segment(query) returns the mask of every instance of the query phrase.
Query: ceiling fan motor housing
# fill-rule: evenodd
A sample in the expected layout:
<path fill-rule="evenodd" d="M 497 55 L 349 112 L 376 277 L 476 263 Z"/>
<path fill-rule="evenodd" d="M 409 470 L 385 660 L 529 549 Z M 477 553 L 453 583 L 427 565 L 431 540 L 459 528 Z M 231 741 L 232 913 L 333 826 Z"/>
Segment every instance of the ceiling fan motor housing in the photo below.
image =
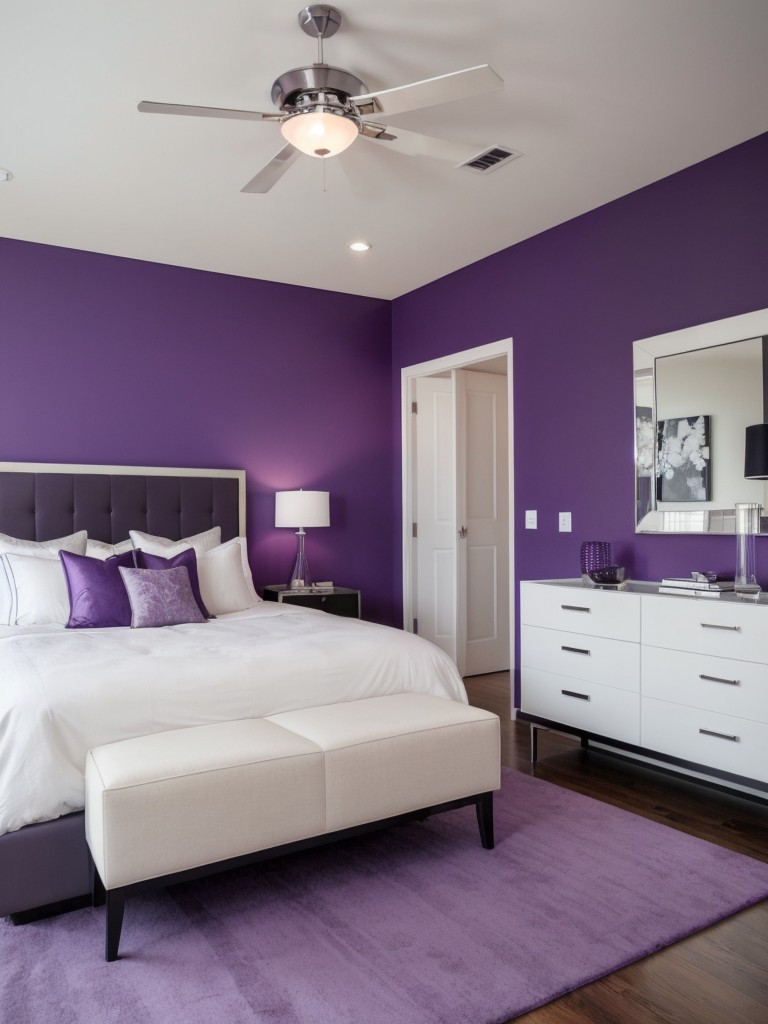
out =
<path fill-rule="evenodd" d="M 367 86 L 356 76 L 346 70 L 323 64 L 315 64 L 308 67 L 297 68 L 284 73 L 277 78 L 273 84 L 271 94 L 273 103 L 281 109 L 290 112 L 296 107 L 303 96 L 321 93 L 335 95 L 342 106 L 347 104 L 350 97 L 367 93 Z"/>

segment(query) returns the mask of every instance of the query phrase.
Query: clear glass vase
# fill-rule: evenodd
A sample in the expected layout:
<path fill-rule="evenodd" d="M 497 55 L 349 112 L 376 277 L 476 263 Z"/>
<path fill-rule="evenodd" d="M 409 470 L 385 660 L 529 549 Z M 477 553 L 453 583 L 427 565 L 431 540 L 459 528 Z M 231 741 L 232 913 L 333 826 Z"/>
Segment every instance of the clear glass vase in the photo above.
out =
<path fill-rule="evenodd" d="M 735 522 L 737 549 L 736 555 L 735 588 L 737 593 L 749 595 L 759 593 L 761 588 L 756 579 L 755 536 L 759 530 L 761 506 L 757 503 L 736 503 L 735 508 Z"/>

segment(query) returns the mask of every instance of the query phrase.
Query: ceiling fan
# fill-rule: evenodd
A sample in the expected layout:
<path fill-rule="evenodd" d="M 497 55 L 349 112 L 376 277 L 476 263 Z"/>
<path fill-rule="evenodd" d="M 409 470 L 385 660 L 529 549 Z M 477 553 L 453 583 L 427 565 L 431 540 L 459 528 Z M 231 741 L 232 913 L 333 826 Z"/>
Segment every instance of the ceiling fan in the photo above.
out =
<path fill-rule="evenodd" d="M 331 6 L 314 4 L 303 8 L 298 17 L 301 30 L 318 40 L 318 61 L 310 66 L 293 69 L 279 76 L 272 86 L 272 100 L 280 110 L 269 113 L 255 111 L 142 101 L 137 105 L 140 112 L 273 122 L 279 125 L 286 144 L 240 191 L 248 193 L 265 193 L 277 182 L 301 153 L 320 158 L 339 155 L 359 137 L 387 145 L 407 155 L 422 155 L 450 161 L 456 166 L 482 171 L 493 168 L 521 154 L 507 148 L 492 145 L 478 150 L 477 146 L 427 136 L 379 122 L 378 115 L 386 117 L 434 105 L 480 95 L 503 87 L 502 79 L 486 64 L 377 92 L 369 92 L 364 82 L 348 71 L 327 65 L 323 59 L 323 41 L 336 33 L 342 22 L 341 12 Z M 373 114 L 377 120 L 367 120 Z"/>

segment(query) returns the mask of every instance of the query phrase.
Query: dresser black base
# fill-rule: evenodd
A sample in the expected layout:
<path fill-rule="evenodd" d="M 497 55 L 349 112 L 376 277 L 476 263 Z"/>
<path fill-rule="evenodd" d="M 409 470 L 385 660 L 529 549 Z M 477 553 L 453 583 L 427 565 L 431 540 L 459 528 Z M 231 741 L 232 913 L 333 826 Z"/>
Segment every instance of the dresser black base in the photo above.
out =
<path fill-rule="evenodd" d="M 590 744 L 597 745 L 613 750 L 633 760 L 639 760 L 651 767 L 657 767 L 680 774 L 699 782 L 733 790 L 735 786 L 740 795 L 752 796 L 761 800 L 768 800 L 768 782 L 744 777 L 705 765 L 687 761 L 673 756 L 565 724 L 534 716 L 518 710 L 517 719 L 530 724 L 531 764 L 538 763 L 538 731 L 552 731 L 579 737 L 582 748 L 588 748 Z"/>

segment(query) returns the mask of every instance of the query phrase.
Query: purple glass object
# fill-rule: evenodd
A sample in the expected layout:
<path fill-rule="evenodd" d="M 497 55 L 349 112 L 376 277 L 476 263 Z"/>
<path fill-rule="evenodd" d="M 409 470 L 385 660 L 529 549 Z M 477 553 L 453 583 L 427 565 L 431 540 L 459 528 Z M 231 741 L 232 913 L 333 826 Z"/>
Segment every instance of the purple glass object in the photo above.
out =
<path fill-rule="evenodd" d="M 594 571 L 602 569 L 612 564 L 611 546 L 609 542 L 599 541 L 586 541 L 581 544 L 580 554 L 581 558 L 581 570 L 582 574 L 588 574 Z"/>

